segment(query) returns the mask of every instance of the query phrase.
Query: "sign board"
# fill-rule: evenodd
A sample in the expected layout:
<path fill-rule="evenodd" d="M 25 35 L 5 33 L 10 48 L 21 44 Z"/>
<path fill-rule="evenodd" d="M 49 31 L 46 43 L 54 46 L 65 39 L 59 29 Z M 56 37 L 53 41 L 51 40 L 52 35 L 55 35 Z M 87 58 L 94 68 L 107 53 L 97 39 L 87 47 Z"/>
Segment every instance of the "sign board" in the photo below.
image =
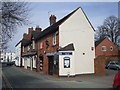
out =
<path fill-rule="evenodd" d="M 72 52 L 61 52 L 62 55 L 72 55 Z"/>
<path fill-rule="evenodd" d="M 72 52 L 56 52 L 54 53 L 47 53 L 46 56 L 50 56 L 59 55 L 72 55 Z"/>
<path fill-rule="evenodd" d="M 65 57 L 63 58 L 64 60 L 64 68 L 70 68 L 70 57 Z"/>

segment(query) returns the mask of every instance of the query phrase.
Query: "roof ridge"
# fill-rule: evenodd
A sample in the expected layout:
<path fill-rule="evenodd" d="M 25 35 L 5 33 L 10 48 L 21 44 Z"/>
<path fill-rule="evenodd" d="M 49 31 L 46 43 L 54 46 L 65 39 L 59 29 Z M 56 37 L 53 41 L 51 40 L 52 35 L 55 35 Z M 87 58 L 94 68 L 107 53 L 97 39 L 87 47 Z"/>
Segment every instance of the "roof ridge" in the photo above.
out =
<path fill-rule="evenodd" d="M 46 28 L 40 33 L 39 34 L 37 38 L 35 39 L 38 39 L 47 34 L 48 33 L 50 33 L 50 30 L 47 29 L 54 29 L 56 30 L 61 24 L 65 21 L 72 15 L 79 9 L 80 9 L 80 7 L 76 9 L 67 15 L 65 16 L 54 24 Z M 53 31 L 54 31 L 54 30 L 53 30 Z"/>

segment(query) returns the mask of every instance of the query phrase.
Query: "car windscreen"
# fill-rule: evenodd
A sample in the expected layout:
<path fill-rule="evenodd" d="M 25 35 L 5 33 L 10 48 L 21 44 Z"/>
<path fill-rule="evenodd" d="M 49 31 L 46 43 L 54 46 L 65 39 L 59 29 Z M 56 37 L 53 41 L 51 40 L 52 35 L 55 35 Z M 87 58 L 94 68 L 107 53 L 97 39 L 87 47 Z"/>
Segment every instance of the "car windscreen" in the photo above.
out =
<path fill-rule="evenodd" d="M 117 65 L 120 65 L 120 62 L 116 62 Z"/>

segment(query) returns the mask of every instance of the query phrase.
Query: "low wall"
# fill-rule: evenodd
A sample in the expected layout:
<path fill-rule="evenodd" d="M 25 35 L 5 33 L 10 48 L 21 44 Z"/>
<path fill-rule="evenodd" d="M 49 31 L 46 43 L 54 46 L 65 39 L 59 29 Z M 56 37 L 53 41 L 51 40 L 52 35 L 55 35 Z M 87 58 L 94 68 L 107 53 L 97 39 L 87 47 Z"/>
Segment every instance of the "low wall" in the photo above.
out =
<path fill-rule="evenodd" d="M 97 56 L 94 60 L 94 66 L 95 74 L 102 76 L 107 75 L 105 68 L 105 65 L 110 61 L 120 61 L 120 56 L 116 55 L 112 56 L 108 56 L 100 55 L 102 56 Z"/>

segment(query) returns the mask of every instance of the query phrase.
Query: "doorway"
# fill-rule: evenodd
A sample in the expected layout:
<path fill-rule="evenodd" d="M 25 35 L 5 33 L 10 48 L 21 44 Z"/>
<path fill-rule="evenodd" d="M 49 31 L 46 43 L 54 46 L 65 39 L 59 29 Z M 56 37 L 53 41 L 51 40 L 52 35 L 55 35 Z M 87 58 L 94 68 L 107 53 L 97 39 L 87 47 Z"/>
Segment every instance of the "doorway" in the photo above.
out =
<path fill-rule="evenodd" d="M 54 57 L 53 56 L 49 56 L 51 57 L 48 57 L 48 74 L 52 75 L 53 73 L 53 64 L 54 66 L 53 61 Z"/>

